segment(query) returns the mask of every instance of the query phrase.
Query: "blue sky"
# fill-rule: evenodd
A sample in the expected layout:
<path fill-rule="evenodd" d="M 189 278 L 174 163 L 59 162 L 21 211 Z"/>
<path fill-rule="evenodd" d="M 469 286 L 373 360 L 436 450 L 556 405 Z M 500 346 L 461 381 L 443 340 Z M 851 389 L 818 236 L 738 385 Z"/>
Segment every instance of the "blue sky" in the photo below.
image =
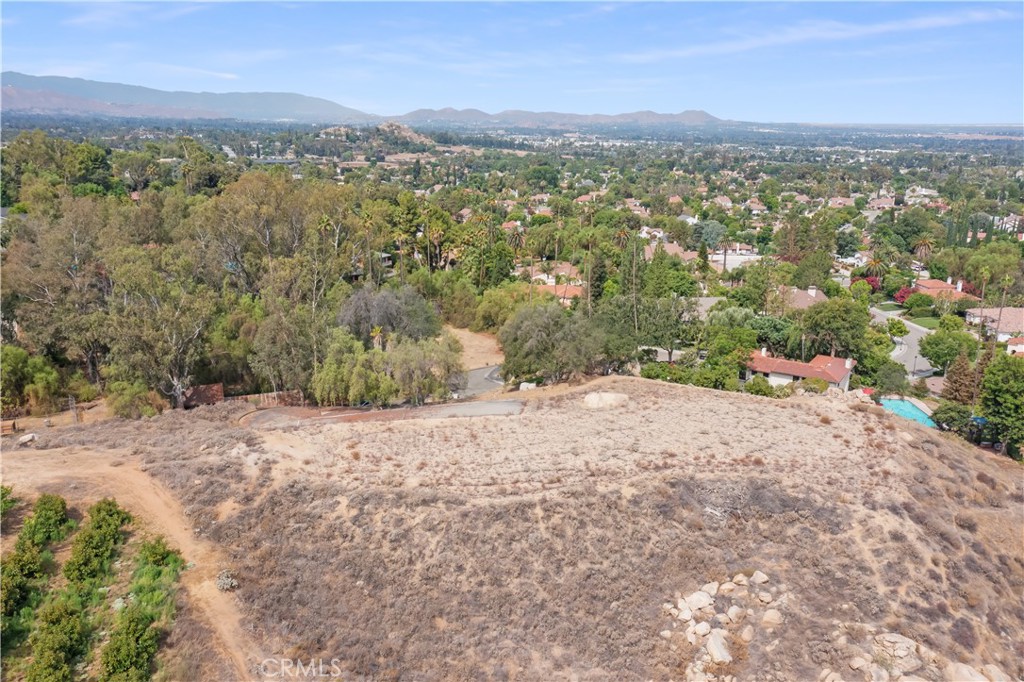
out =
<path fill-rule="evenodd" d="M 1022 123 L 1024 112 L 1024 14 L 1021 3 L 584 3 L 351 3 L 329 2 L 255 3 L 26 3 L 2 2 L 2 68 L 37 75 L 61 75 L 127 83 L 169 90 L 210 91 L 287 91 L 322 97 L 365 111 L 392 116 L 418 108 L 526 109 L 586 113 L 616 113 L 647 109 L 663 112 L 703 109 L 718 117 L 738 120 L 857 123 Z"/>

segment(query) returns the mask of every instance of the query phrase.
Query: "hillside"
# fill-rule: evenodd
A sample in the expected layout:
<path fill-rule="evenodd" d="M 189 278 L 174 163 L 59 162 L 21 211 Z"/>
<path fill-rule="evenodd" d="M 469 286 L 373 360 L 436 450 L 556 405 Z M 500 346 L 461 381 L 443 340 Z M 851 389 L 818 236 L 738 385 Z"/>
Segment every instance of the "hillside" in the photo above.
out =
<path fill-rule="evenodd" d="M 577 389 L 537 391 L 518 416 L 297 425 L 259 433 L 237 422 L 244 411 L 226 405 L 140 421 L 49 430 L 31 450 L 6 451 L 4 482 L 83 498 L 117 494 L 131 510 L 202 556 L 185 598 L 192 611 L 205 614 L 220 659 L 207 656 L 204 665 L 229 663 L 261 680 L 255 657 L 334 658 L 345 671 L 377 679 L 799 680 L 846 679 L 959 680 L 983 668 L 992 680 L 1024 675 L 1024 562 L 1020 545 L 1024 499 L 1019 465 L 867 406 L 824 397 L 777 401 L 633 379 L 606 378 Z M 202 581 L 229 566 L 240 582 L 237 602 L 225 602 Z M 583 396 L 596 390 L 617 392 L 624 405 L 587 408 Z"/>
<path fill-rule="evenodd" d="M 246 120 L 288 120 L 300 122 L 365 123 L 377 120 L 374 116 L 323 99 L 291 93 L 219 93 L 169 92 L 131 85 L 52 76 L 33 76 L 7 71 L 0 76 L 4 88 L 3 109 L 12 111 L 28 109 L 39 113 L 88 114 L 111 113 L 103 108 L 111 106 L 114 115 L 202 118 L 232 118 Z M 15 97 L 8 101 L 8 87 L 16 88 Z M 31 99 L 21 92 L 38 93 Z"/>
<path fill-rule="evenodd" d="M 194 119 L 227 118 L 256 121 L 283 121 L 364 124 L 377 123 L 383 118 L 337 104 L 328 100 L 291 93 L 220 93 L 170 92 L 132 85 L 53 76 L 34 76 L 8 71 L 0 75 L 3 88 L 1 103 L 3 111 L 74 116 L 92 115 L 126 117 L 156 117 Z M 721 121 L 703 111 L 687 111 L 677 114 L 660 114 L 648 111 L 613 115 L 542 112 L 511 110 L 491 114 L 475 109 L 419 109 L 394 119 L 409 125 L 438 124 L 473 127 L 578 128 L 599 125 L 633 124 L 650 125 L 703 125 Z"/>

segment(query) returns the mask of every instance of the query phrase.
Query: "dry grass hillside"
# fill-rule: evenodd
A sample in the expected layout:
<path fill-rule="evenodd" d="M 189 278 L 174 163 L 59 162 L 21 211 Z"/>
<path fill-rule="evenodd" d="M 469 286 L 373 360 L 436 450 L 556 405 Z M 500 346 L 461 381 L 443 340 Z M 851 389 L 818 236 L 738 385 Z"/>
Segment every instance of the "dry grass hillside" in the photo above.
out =
<path fill-rule="evenodd" d="M 77 495 L 112 486 L 122 472 L 140 469 L 174 497 L 185 518 L 152 520 L 189 528 L 240 581 L 233 598 L 240 628 L 257 656 L 338 659 L 352 678 L 428 680 L 831 680 L 998 679 L 1024 676 L 1024 483 L 1021 466 L 870 407 L 822 398 L 778 401 L 632 379 L 606 378 L 575 389 L 530 397 L 520 416 L 310 425 L 262 433 L 237 426 L 238 411 L 222 405 L 135 423 L 118 422 L 50 430 L 28 449 L 5 452 L 4 481 Z M 625 404 L 588 409 L 583 397 L 594 390 L 624 394 Z M 257 659 L 244 674 L 261 677 Z"/>

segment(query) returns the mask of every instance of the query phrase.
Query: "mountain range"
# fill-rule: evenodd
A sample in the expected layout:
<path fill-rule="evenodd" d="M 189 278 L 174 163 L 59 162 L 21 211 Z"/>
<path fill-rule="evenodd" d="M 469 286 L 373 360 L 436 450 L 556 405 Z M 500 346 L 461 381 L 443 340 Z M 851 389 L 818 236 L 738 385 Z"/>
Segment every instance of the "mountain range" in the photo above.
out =
<path fill-rule="evenodd" d="M 384 117 L 343 106 L 329 100 L 292 93 L 259 92 L 251 93 L 168 92 L 139 86 L 54 76 L 35 76 L 8 71 L 0 73 L 0 111 L 9 112 L 82 116 L 138 117 L 185 119 L 236 119 L 250 121 L 293 121 L 298 123 L 367 124 L 390 120 L 416 125 L 455 124 L 474 127 L 571 128 L 593 125 L 649 124 L 703 125 L 722 121 L 704 111 L 690 110 L 675 114 L 663 114 L 647 111 L 609 115 L 507 110 L 493 115 L 476 109 L 419 109 L 401 116 Z"/>

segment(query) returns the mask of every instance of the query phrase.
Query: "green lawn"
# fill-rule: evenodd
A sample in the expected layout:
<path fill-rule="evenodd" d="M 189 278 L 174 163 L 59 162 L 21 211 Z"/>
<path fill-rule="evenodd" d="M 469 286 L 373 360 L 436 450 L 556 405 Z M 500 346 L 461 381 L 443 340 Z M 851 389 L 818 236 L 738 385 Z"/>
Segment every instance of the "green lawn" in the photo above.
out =
<path fill-rule="evenodd" d="M 909 321 L 921 326 L 929 329 L 937 329 L 939 324 L 939 318 L 933 317 L 923 317 L 921 318 L 916 318 Z"/>
<path fill-rule="evenodd" d="M 887 312 L 892 312 L 901 310 L 902 306 L 896 303 L 887 303 L 876 306 L 879 310 Z"/>

